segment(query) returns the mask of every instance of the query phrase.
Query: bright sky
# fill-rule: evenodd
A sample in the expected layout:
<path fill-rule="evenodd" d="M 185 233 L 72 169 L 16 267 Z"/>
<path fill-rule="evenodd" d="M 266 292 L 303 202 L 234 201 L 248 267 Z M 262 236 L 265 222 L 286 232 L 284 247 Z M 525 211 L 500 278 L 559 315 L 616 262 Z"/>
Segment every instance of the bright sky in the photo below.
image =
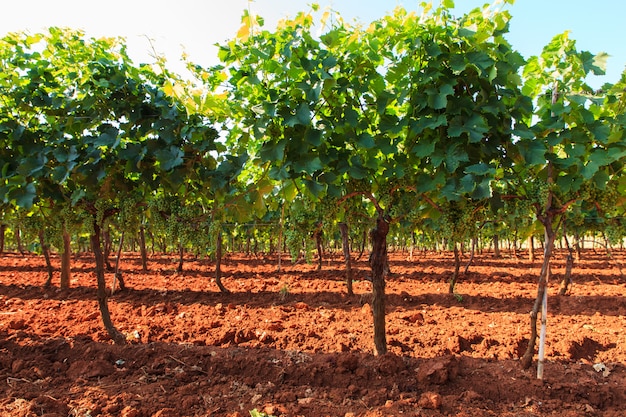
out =
<path fill-rule="evenodd" d="M 330 6 L 349 22 L 357 21 L 365 24 L 384 15 L 400 4 L 409 10 L 416 10 L 421 0 L 251 0 L 111 0 L 94 2 L 89 0 L 4 0 L 1 5 L 0 36 L 8 32 L 26 30 L 32 33 L 44 31 L 49 25 L 84 29 L 89 36 L 125 36 L 131 56 L 135 62 L 152 62 L 150 38 L 157 52 L 166 56 L 172 70 L 181 73 L 183 67 L 177 62 L 184 50 L 193 62 L 203 65 L 217 64 L 215 43 L 222 43 L 236 35 L 243 10 L 247 8 L 265 18 L 265 27 L 272 30 L 279 19 L 295 15 L 298 11 L 309 10 L 309 4 L 316 1 L 322 8 Z M 589 82 L 596 88 L 605 82 L 617 82 L 626 65 L 626 46 L 622 34 L 626 9 L 626 0 L 517 0 L 513 6 L 507 6 L 513 16 L 509 41 L 526 57 L 540 53 L 542 48 L 555 35 L 569 29 L 580 50 L 587 50 L 593 53 L 606 52 L 610 55 L 606 76 Z M 454 0 L 459 14 L 492 0 Z"/>

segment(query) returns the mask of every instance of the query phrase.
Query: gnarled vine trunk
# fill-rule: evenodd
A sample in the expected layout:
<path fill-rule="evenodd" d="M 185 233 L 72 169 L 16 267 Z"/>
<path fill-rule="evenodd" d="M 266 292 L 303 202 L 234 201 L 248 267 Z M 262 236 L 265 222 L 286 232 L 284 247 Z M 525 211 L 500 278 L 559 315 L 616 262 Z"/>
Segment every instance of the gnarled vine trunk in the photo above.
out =
<path fill-rule="evenodd" d="M 0 254 L 4 253 L 5 245 L 5 241 L 6 229 L 7 225 L 5 224 L 0 224 Z"/>
<path fill-rule="evenodd" d="M 455 287 L 458 280 L 461 260 L 460 262 L 459 244 L 455 241 L 453 245 L 454 261 L 454 270 L 453 275 L 449 283 L 449 294 L 455 294 Z"/>
<path fill-rule="evenodd" d="M 147 260 L 147 252 L 146 243 L 145 230 L 143 226 L 143 224 L 140 228 L 139 233 L 139 242 L 141 258 L 142 267 L 142 271 L 146 272 L 148 271 Z"/>
<path fill-rule="evenodd" d="M 344 222 L 339 223 L 339 228 L 341 233 L 342 241 L 342 247 L 344 255 L 344 260 L 346 271 L 347 294 L 350 296 L 354 295 L 353 288 L 353 284 L 350 247 L 349 242 L 348 229 L 348 225 Z"/>
<path fill-rule="evenodd" d="M 176 270 L 177 273 L 183 272 L 184 266 L 184 248 L 182 242 L 179 242 L 178 249 L 179 257 L 179 261 Z"/>
<path fill-rule="evenodd" d="M 364 253 L 365 251 L 366 244 L 367 240 L 367 230 L 366 228 L 363 232 L 363 237 L 361 243 L 361 247 L 359 253 L 359 254 L 356 259 L 356 261 L 359 261 Z"/>
<path fill-rule="evenodd" d="M 117 344 L 124 344 L 126 340 L 124 335 L 116 329 L 112 322 L 108 306 L 108 296 L 106 291 L 105 272 L 105 263 L 101 243 L 101 228 L 94 218 L 93 225 L 93 231 L 90 237 L 91 244 L 94 254 L 96 267 L 95 268 L 97 283 L 97 298 L 100 311 L 104 326 L 112 340 Z"/>
<path fill-rule="evenodd" d="M 24 255 L 25 254 L 25 250 L 21 239 L 21 230 L 18 228 L 20 227 L 16 227 L 14 234 L 15 236 L 17 247 L 18 250 L 21 255 Z"/>
<path fill-rule="evenodd" d="M 215 278 L 216 284 L 222 293 L 229 293 L 229 291 L 223 284 L 221 280 L 221 272 L 222 250 L 222 239 L 223 241 L 221 230 L 217 235 L 216 243 L 215 260 L 216 264 L 215 269 Z"/>
<path fill-rule="evenodd" d="M 107 271 L 111 271 L 114 269 L 110 262 L 110 255 L 112 247 L 112 242 L 110 233 L 108 229 L 103 229 L 102 232 L 103 252 L 103 256 Z"/>
<path fill-rule="evenodd" d="M 573 267 L 574 259 L 574 251 L 570 245 L 568 240 L 567 235 L 564 228 L 563 237 L 565 241 L 568 252 L 566 259 L 566 268 L 564 276 L 561 282 L 559 291 L 559 295 L 563 296 L 566 295 L 570 287 L 572 280 L 571 276 Z"/>
<path fill-rule="evenodd" d="M 465 276 L 469 272 L 469 268 L 473 262 L 475 255 L 476 247 L 478 242 L 478 238 L 474 237 L 473 237 L 471 241 L 471 245 L 470 256 L 468 261 L 465 266 L 464 271 Z"/>
<path fill-rule="evenodd" d="M 494 251 L 494 255 L 496 258 L 500 258 L 501 256 L 500 243 L 499 239 L 499 235 L 495 234 L 494 233 L 493 240 Z"/>
<path fill-rule="evenodd" d="M 48 245 L 45 239 L 45 233 L 43 229 L 40 229 L 38 233 L 38 237 L 45 260 L 48 277 L 43 287 L 50 287 L 53 277 L 53 273 L 54 269 L 51 263 L 50 254 L 50 250 Z"/>
<path fill-rule="evenodd" d="M 560 285 L 559 291 L 559 295 L 563 296 L 566 295 L 569 289 L 572 282 L 571 274 L 572 274 L 573 265 L 574 261 L 574 257 L 572 253 L 568 253 L 566 260 L 566 268 L 565 273 Z"/>
<path fill-rule="evenodd" d="M 375 355 L 382 355 L 387 353 L 387 349 L 385 323 L 385 269 L 387 262 L 387 237 L 389 230 L 389 223 L 380 213 L 376 221 L 376 226 L 370 233 L 372 244 L 372 252 L 370 258 L 370 264 L 372 275 L 372 285 L 373 291 L 372 304 L 372 308 L 374 327 L 374 339 Z"/>
<path fill-rule="evenodd" d="M 322 237 L 323 233 L 320 226 L 314 233 L 314 237 L 318 254 L 318 261 L 317 270 L 321 270 L 323 265 L 323 256 Z"/>
<path fill-rule="evenodd" d="M 116 289 L 116 282 L 119 282 L 119 287 L 122 291 L 126 289 L 125 281 L 124 280 L 123 275 L 120 268 L 121 260 L 121 254 L 125 235 L 125 231 L 122 231 L 118 248 L 116 255 L 115 269 L 114 274 L 114 278 L 113 285 L 111 291 L 112 295 Z"/>
<path fill-rule="evenodd" d="M 64 226 L 62 232 L 63 249 L 61 255 L 61 264 L 60 287 L 62 289 L 66 289 L 70 288 L 71 284 L 71 236 L 68 230 Z"/>
<path fill-rule="evenodd" d="M 552 226 L 554 216 L 550 212 L 541 220 L 544 227 L 545 242 L 544 245 L 544 257 L 538 282 L 537 295 L 530 316 L 530 328 L 531 332 L 528 346 L 521 360 L 521 365 L 525 370 L 531 366 L 534 354 L 537 336 L 538 336 L 537 327 L 537 320 L 542 304 L 546 303 L 546 297 L 547 287 L 550 269 L 550 261 L 554 246 L 555 237 L 555 233 Z M 545 325 L 545 314 L 542 314 L 542 325 Z M 543 364 L 543 358 L 539 358 L 541 368 Z M 541 376 L 538 370 L 538 377 Z"/>

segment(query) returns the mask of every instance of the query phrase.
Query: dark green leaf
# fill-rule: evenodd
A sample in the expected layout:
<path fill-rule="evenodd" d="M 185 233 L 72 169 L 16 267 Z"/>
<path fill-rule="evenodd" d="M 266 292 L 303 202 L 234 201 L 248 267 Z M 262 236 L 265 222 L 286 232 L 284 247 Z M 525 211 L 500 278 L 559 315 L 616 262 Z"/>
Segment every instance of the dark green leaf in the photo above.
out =
<path fill-rule="evenodd" d="M 317 198 L 318 197 L 323 193 L 326 188 L 326 186 L 325 185 L 313 180 L 304 179 L 303 181 L 307 189 L 311 194 Z"/>
<path fill-rule="evenodd" d="M 529 166 L 540 165 L 544 165 L 546 162 L 546 149 L 545 145 L 542 141 L 536 140 L 521 140 L 518 144 L 518 148 L 524 160 Z"/>
<path fill-rule="evenodd" d="M 180 149 L 174 146 L 164 149 L 155 151 L 155 156 L 160 165 L 161 169 L 165 171 L 169 171 L 183 163 L 184 152 Z"/>
<path fill-rule="evenodd" d="M 100 147 L 100 146 L 110 148 L 116 147 L 119 143 L 118 133 L 118 129 L 113 127 L 106 127 L 97 138 L 94 143 L 94 145 Z"/>
<path fill-rule="evenodd" d="M 491 179 L 484 179 L 476 184 L 474 191 L 470 194 L 473 199 L 478 200 L 484 200 L 489 198 L 492 196 L 491 183 Z"/>
<path fill-rule="evenodd" d="M 422 138 L 411 150 L 412 153 L 419 158 L 424 158 L 430 156 L 434 153 L 435 147 L 435 142 L 430 140 L 426 138 Z"/>
<path fill-rule="evenodd" d="M 351 177 L 358 180 L 362 179 L 367 178 L 369 174 L 367 169 L 364 167 L 360 158 L 356 156 L 350 157 L 350 167 L 348 173 Z"/>
<path fill-rule="evenodd" d="M 293 163 L 293 168 L 295 172 L 301 173 L 305 173 L 311 175 L 318 171 L 323 169 L 323 166 L 319 157 L 311 155 L 303 155 L 301 160 Z"/>
<path fill-rule="evenodd" d="M 600 168 L 608 165 L 613 162 L 613 158 L 612 158 L 607 150 L 600 148 L 595 148 L 589 156 L 589 159 L 587 163 L 583 168 L 581 172 L 582 177 L 586 180 L 591 179 L 597 173 Z"/>
<path fill-rule="evenodd" d="M 591 128 L 591 131 L 594 136 L 595 140 L 603 144 L 608 143 L 611 133 L 611 129 L 609 125 L 605 123 L 600 123 L 593 124 Z"/>
<path fill-rule="evenodd" d="M 447 118 L 445 114 L 441 114 L 434 116 L 430 116 L 421 117 L 417 120 L 411 122 L 411 134 L 418 135 L 427 130 L 433 130 L 441 126 L 447 126 Z"/>
<path fill-rule="evenodd" d="M 301 103 L 299 107 L 298 108 L 296 115 L 298 122 L 303 125 L 307 126 L 310 124 L 311 120 L 311 111 L 309 107 L 306 103 Z"/>
<path fill-rule="evenodd" d="M 57 162 L 61 163 L 65 163 L 69 161 L 74 161 L 78 156 L 75 146 L 71 146 L 69 149 L 61 147 L 56 148 L 53 150 L 53 154 Z"/>
<path fill-rule="evenodd" d="M 65 182 L 69 176 L 71 172 L 71 170 L 75 164 L 76 163 L 70 163 L 72 164 L 68 164 L 68 166 L 64 165 L 60 165 L 54 168 L 52 172 L 52 179 L 56 182 L 61 184 Z"/>
<path fill-rule="evenodd" d="M 320 146 L 322 142 L 323 132 L 323 131 L 312 128 L 311 129 L 310 127 L 306 129 L 305 136 L 305 140 L 309 143 L 314 146 Z"/>
<path fill-rule="evenodd" d="M 472 165 L 469 166 L 465 168 L 464 172 L 467 174 L 472 174 L 481 176 L 488 175 L 488 174 L 492 175 L 495 173 L 495 169 L 487 163 L 481 162 L 480 163 Z"/>
<path fill-rule="evenodd" d="M 462 177 L 461 176 L 460 183 L 461 187 L 459 191 L 460 192 L 464 194 L 468 194 L 474 191 L 477 182 L 475 176 L 470 174 L 467 174 Z"/>
<path fill-rule="evenodd" d="M 609 56 L 605 51 L 594 56 L 594 55 L 587 51 L 580 52 L 580 57 L 583 62 L 584 68 L 586 72 L 591 72 L 595 75 L 605 75 L 606 66 L 606 62 Z"/>
<path fill-rule="evenodd" d="M 489 130 L 489 127 L 485 119 L 481 116 L 477 114 L 473 114 L 465 120 L 460 117 L 454 118 L 450 124 L 448 132 L 451 137 L 459 137 L 463 134 L 467 134 L 471 143 L 477 143 L 481 141 Z"/>
<path fill-rule="evenodd" d="M 494 64 L 494 60 L 485 52 L 481 51 L 471 52 L 467 53 L 467 58 L 469 62 L 475 65 L 480 69 L 484 71 L 490 68 Z"/>
<path fill-rule="evenodd" d="M 603 190 L 605 189 L 608 182 L 609 182 L 610 178 L 608 174 L 605 169 L 602 169 L 597 172 L 594 176 L 592 180 L 594 184 L 597 189 Z"/>
<path fill-rule="evenodd" d="M 282 181 L 286 180 L 290 178 L 290 176 L 286 168 L 284 167 L 280 167 L 276 165 L 272 165 L 270 169 L 269 174 L 270 178 L 271 178 L 278 181 Z"/>
<path fill-rule="evenodd" d="M 287 143 L 285 139 L 282 139 L 277 142 L 269 142 L 264 143 L 259 152 L 260 157 L 263 162 L 271 162 L 282 161 L 284 157 L 284 153 L 286 144 Z"/>
<path fill-rule="evenodd" d="M 443 84 L 439 89 L 433 88 L 427 89 L 428 99 L 428 103 L 431 108 L 436 109 L 442 109 L 446 108 L 447 104 L 447 96 L 454 94 L 454 89 L 452 85 L 448 84 Z"/>
<path fill-rule="evenodd" d="M 459 190 L 459 186 L 453 178 L 450 178 L 440 190 L 440 194 L 445 200 L 450 201 L 458 201 L 461 196 Z"/>
<path fill-rule="evenodd" d="M 402 131 L 402 130 L 406 124 L 406 119 L 400 120 L 396 115 L 385 114 L 381 119 L 380 125 L 379 127 L 381 132 L 386 133 L 396 134 Z"/>
<path fill-rule="evenodd" d="M 23 159 L 17 169 L 17 173 L 25 177 L 29 177 L 32 176 L 37 177 L 41 175 L 45 166 L 48 161 L 43 155 L 39 155 L 35 154 L 27 157 Z"/>
<path fill-rule="evenodd" d="M 74 207 L 78 202 L 84 198 L 85 198 L 86 194 L 84 190 L 82 189 L 77 189 L 72 192 L 71 197 L 71 202 Z"/>
<path fill-rule="evenodd" d="M 463 71 L 464 71 L 467 66 L 467 63 L 466 58 L 464 54 L 455 54 L 451 56 L 450 64 L 453 71 L 458 74 L 459 73 Z M 465 29 L 466 33 L 470 33 L 472 34 L 476 32 L 470 32 Z M 462 37 L 467 35 L 463 35 L 463 34 L 460 33 Z"/>
<path fill-rule="evenodd" d="M 458 144 L 453 144 L 446 152 L 446 167 L 449 173 L 455 172 L 462 162 L 468 162 L 469 158 L 466 150 L 462 146 Z"/>
<path fill-rule="evenodd" d="M 25 187 L 21 187 L 14 189 L 10 193 L 9 198 L 15 201 L 16 205 L 23 208 L 29 209 L 33 206 L 35 198 L 37 197 L 37 191 L 35 185 L 32 183 L 28 183 Z"/>
<path fill-rule="evenodd" d="M 344 113 L 344 117 L 343 118 L 346 123 L 352 128 L 356 128 L 358 124 L 359 116 L 357 112 L 353 109 L 351 108 L 347 108 Z"/>
<path fill-rule="evenodd" d="M 366 149 L 370 149 L 375 147 L 375 141 L 373 137 L 368 133 L 366 132 L 359 135 L 358 140 L 358 144 L 362 147 Z"/>

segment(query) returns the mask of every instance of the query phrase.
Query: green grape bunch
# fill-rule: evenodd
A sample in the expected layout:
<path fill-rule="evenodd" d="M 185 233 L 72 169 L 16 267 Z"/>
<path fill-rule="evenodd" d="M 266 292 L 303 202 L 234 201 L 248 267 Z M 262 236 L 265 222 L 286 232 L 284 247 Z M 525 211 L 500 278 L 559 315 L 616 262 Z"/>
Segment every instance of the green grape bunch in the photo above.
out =
<path fill-rule="evenodd" d="M 134 233 L 138 232 L 141 225 L 142 210 L 141 207 L 140 202 L 132 198 L 126 198 L 119 202 L 119 211 L 117 217 L 118 224 L 120 229 Z"/>
<path fill-rule="evenodd" d="M 529 204 L 535 207 L 544 207 L 548 199 L 551 189 L 549 184 L 544 180 L 538 179 L 534 179 L 526 184 L 526 197 Z"/>
<path fill-rule="evenodd" d="M 439 230 L 442 237 L 450 239 L 457 242 L 462 241 L 470 237 L 475 233 L 477 220 L 476 218 L 477 210 L 469 204 L 462 204 L 458 202 L 452 201 L 445 204 L 442 208 L 442 215 L 439 222 Z"/>
<path fill-rule="evenodd" d="M 612 218 L 607 222 L 605 227 L 604 232 L 609 244 L 614 245 L 622 244 L 626 235 L 626 224 L 623 218 Z"/>
<path fill-rule="evenodd" d="M 623 199 L 623 197 L 619 191 L 617 182 L 611 181 L 605 185 L 604 189 L 600 190 L 596 189 L 594 193 L 590 197 L 594 202 L 598 204 L 600 210 L 604 212 L 610 212 L 620 206 Z"/>

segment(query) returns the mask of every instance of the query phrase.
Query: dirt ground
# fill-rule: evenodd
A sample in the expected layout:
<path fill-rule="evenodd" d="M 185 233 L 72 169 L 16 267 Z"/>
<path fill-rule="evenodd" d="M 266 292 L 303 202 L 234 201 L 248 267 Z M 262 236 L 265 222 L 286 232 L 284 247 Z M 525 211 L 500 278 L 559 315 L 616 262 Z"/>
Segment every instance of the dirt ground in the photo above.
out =
<path fill-rule="evenodd" d="M 564 270 L 564 254 L 556 254 L 550 288 L 544 381 L 536 379 L 536 366 L 525 371 L 519 365 L 529 334 L 529 313 L 535 298 L 540 262 L 482 253 L 457 285 L 461 300 L 446 293 L 453 266 L 452 254 L 416 253 L 411 261 L 406 253 L 391 253 L 391 273 L 387 285 L 387 338 L 390 354 L 373 356 L 373 330 L 367 266 L 364 259 L 357 263 L 355 297 L 347 297 L 342 258 L 335 254 L 319 272 L 314 265 L 284 263 L 279 274 L 276 259 L 229 254 L 223 263 L 224 283 L 233 293 L 220 294 L 212 278 L 214 265 L 205 260 L 187 259 L 184 273 L 175 274 L 176 262 L 169 256 L 154 255 L 149 262 L 149 273 L 142 273 L 138 254 L 123 254 L 122 267 L 128 290 L 116 293 L 108 300 L 113 322 L 127 337 L 127 345 L 113 345 L 102 326 L 96 300 L 93 261 L 89 255 L 78 256 L 73 264 L 72 289 L 42 288 L 46 278 L 43 258 L 34 255 L 0 254 L 0 416 L 124 416 L 249 416 L 252 409 L 275 416 L 516 416 L 626 416 L 626 281 L 619 270 L 626 265 L 626 253 L 617 253 L 611 261 L 604 251 L 587 250 L 574 268 L 570 295 L 558 297 L 558 281 Z"/>

